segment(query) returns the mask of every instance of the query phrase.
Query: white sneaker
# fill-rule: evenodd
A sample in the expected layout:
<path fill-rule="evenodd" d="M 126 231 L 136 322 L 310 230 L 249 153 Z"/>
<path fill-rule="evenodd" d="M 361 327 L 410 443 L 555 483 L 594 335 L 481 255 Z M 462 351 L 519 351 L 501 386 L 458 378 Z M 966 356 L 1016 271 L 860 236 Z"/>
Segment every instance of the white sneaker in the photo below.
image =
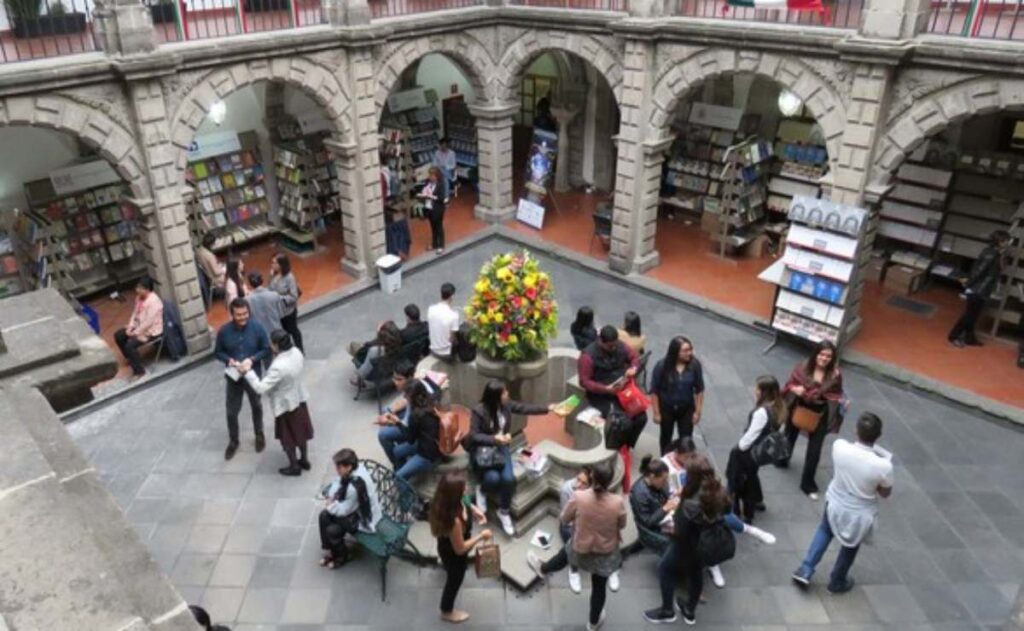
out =
<path fill-rule="evenodd" d="M 546 578 L 542 570 L 542 563 L 538 556 L 533 551 L 528 551 L 526 559 L 527 565 L 532 569 L 540 580 L 544 582 Z"/>
<path fill-rule="evenodd" d="M 476 490 L 476 505 L 482 512 L 486 514 L 487 510 L 487 499 L 482 487 L 478 486 Z"/>
<path fill-rule="evenodd" d="M 717 565 L 708 568 L 712 579 L 712 581 L 716 588 L 724 588 L 726 583 L 724 576 L 721 571 L 720 567 Z"/>
<path fill-rule="evenodd" d="M 608 585 L 609 589 L 613 592 L 617 592 L 620 587 L 620 580 L 619 571 L 616 571 L 611 574 L 609 578 Z"/>
<path fill-rule="evenodd" d="M 755 538 L 765 544 L 772 545 L 776 543 L 776 537 L 772 534 L 762 529 L 749 525 L 744 525 L 744 533 L 754 537 Z"/>
<path fill-rule="evenodd" d="M 812 501 L 817 501 L 821 498 L 818 492 L 812 492 L 807 494 L 808 498 Z"/>
<path fill-rule="evenodd" d="M 496 512 L 503 530 L 508 537 L 515 537 L 515 528 L 510 513 L 505 510 L 499 510 Z"/>
<path fill-rule="evenodd" d="M 570 569 L 569 574 L 569 585 L 572 592 L 579 595 L 582 591 L 581 577 L 578 571 L 574 571 Z"/>
<path fill-rule="evenodd" d="M 588 621 L 586 625 L 586 631 L 595 631 L 601 627 L 604 624 L 606 612 L 603 609 L 596 624 L 592 624 Z"/>

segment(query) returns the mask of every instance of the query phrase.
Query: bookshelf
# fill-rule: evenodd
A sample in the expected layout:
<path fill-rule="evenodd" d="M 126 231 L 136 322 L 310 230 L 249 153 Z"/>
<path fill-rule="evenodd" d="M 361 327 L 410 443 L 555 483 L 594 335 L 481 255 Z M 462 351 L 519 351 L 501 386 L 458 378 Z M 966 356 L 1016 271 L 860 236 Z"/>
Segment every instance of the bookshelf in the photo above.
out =
<path fill-rule="evenodd" d="M 727 148 L 723 157 L 724 166 L 719 177 L 723 185 L 723 192 L 720 203 L 710 204 L 705 199 L 703 224 L 708 227 L 712 240 L 719 242 L 719 256 L 725 256 L 727 251 L 741 248 L 758 236 L 758 231 L 754 229 L 753 224 L 763 218 L 766 201 L 764 181 L 770 169 L 773 152 L 769 143 L 753 138 L 740 142 Z"/>
<path fill-rule="evenodd" d="M 188 164 L 187 177 L 195 190 L 195 198 L 191 206 L 194 231 L 198 236 L 212 231 L 216 237 L 213 250 L 221 250 L 257 239 L 277 231 L 269 219 L 270 205 L 266 195 L 264 167 L 261 162 L 257 146 L 257 138 L 254 132 L 239 133 L 240 148 L 234 150 L 193 161 Z"/>
<path fill-rule="evenodd" d="M 825 174 L 829 157 L 826 148 L 812 142 L 814 121 L 802 119 L 786 119 L 781 121 L 775 138 L 774 151 L 777 161 L 767 185 L 767 206 L 770 211 L 782 214 L 787 213 L 794 196 L 818 197 L 820 192 L 820 180 Z"/>
<path fill-rule="evenodd" d="M 677 130 L 679 134 L 671 150 L 663 181 L 663 194 L 659 202 L 673 210 L 679 210 L 699 215 L 707 198 L 718 199 L 722 192 L 720 173 L 726 149 L 735 141 L 736 135 L 733 131 L 691 123 Z"/>
<path fill-rule="evenodd" d="M 869 253 L 863 245 L 868 215 L 864 209 L 833 203 L 827 200 L 795 195 L 788 212 L 790 224 L 784 255 L 761 274 L 760 278 L 777 285 L 771 321 L 772 329 L 817 343 L 825 339 L 841 346 L 859 330 L 861 322 L 859 312 L 863 286 L 861 271 Z"/>
<path fill-rule="evenodd" d="M 476 176 L 478 165 L 478 153 L 476 123 L 462 94 L 445 99 L 442 103 L 442 107 L 445 135 L 448 140 L 450 149 L 456 153 L 457 163 L 456 176 L 461 179 L 472 182 L 476 180 Z"/>
<path fill-rule="evenodd" d="M 8 229 L 0 228 L 0 299 L 24 292 L 26 286 L 24 277 L 23 266 L 19 260 L 15 249 L 16 245 L 15 239 Z"/>

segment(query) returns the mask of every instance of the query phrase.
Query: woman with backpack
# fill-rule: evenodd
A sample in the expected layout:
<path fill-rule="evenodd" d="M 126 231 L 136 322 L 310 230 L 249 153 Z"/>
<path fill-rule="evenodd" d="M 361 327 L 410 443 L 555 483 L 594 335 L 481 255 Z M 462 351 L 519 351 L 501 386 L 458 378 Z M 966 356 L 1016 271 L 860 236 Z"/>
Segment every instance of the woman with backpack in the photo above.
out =
<path fill-rule="evenodd" d="M 325 553 L 319 564 L 329 569 L 335 569 L 345 564 L 349 558 L 349 552 L 345 544 L 345 535 L 353 535 L 360 531 L 373 532 L 381 514 L 372 478 L 352 449 L 345 448 L 338 451 L 333 457 L 337 475 L 321 494 L 325 504 L 319 516 L 319 530 L 322 549 Z"/>
<path fill-rule="evenodd" d="M 441 620 L 451 623 L 461 623 L 470 618 L 469 613 L 454 609 L 455 600 L 467 571 L 470 551 L 480 543 L 493 539 L 490 529 L 485 529 L 475 536 L 470 535 L 474 518 L 480 524 L 486 523 L 486 516 L 466 498 L 466 479 L 461 473 L 450 472 L 445 474 L 438 483 L 429 511 L 429 522 L 432 535 L 436 538 L 438 554 L 447 575 L 440 602 Z"/>
<path fill-rule="evenodd" d="M 758 472 L 759 465 L 752 453 L 753 449 L 778 428 L 785 417 L 785 405 L 781 395 L 778 382 L 773 376 L 765 375 L 757 378 L 754 393 L 756 404 L 754 410 L 749 414 L 746 428 L 737 445 L 731 450 L 726 470 L 726 476 L 730 492 L 734 495 L 735 512 L 740 515 L 745 523 L 752 524 L 756 510 L 764 510 L 763 495 Z"/>
<path fill-rule="evenodd" d="M 673 534 L 668 548 L 658 563 L 658 575 L 662 598 L 661 606 L 645 611 L 643 615 L 646 621 L 652 624 L 675 623 L 677 606 L 687 625 L 696 624 L 695 612 L 703 587 L 703 571 L 706 566 L 715 565 L 731 557 L 735 550 L 735 540 L 723 519 L 729 508 L 729 498 L 706 458 L 698 455 L 691 461 L 686 482 L 681 495 L 681 503 L 673 515 Z M 687 579 L 687 598 L 673 601 L 677 580 L 681 576 Z"/>
<path fill-rule="evenodd" d="M 441 430 L 441 416 L 436 407 L 436 401 L 420 380 L 415 380 L 406 388 L 405 397 L 411 411 L 407 425 L 394 425 L 401 430 L 401 443 L 396 445 L 393 453 L 397 463 L 395 471 L 396 476 L 408 482 L 413 477 L 428 471 L 435 467 L 442 458 L 440 434 Z"/>
<path fill-rule="evenodd" d="M 507 387 L 501 380 L 490 380 L 485 387 L 478 406 L 472 411 L 470 432 L 464 442 L 465 449 L 470 454 L 471 464 L 477 476 L 476 504 L 485 514 L 487 510 L 486 494 L 496 492 L 500 495 L 497 514 L 503 530 L 510 537 L 515 537 L 515 530 L 510 511 L 516 483 L 513 468 L 513 461 L 510 445 L 512 441 L 512 415 L 543 415 L 555 410 L 555 404 L 545 405 L 524 403 L 511 400 Z"/>

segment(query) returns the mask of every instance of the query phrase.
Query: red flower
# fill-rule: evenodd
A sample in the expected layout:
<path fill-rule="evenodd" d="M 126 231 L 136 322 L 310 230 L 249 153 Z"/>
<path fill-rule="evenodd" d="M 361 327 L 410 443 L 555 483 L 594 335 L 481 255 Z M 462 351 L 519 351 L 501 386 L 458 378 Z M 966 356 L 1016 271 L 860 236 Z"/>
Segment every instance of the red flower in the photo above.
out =
<path fill-rule="evenodd" d="M 534 300 L 537 296 L 537 292 L 536 288 L 530 288 L 525 291 L 525 296 L 530 300 Z"/>

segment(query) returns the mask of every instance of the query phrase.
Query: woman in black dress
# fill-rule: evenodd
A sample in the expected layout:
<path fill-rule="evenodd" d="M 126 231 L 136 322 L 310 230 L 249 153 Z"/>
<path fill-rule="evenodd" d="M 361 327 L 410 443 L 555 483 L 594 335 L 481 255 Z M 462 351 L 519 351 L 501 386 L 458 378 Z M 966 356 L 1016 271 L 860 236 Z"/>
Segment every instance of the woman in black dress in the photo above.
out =
<path fill-rule="evenodd" d="M 481 542 L 491 540 L 492 534 L 488 528 L 471 537 L 471 515 L 481 524 L 486 522 L 486 516 L 471 504 L 466 494 L 466 478 L 458 472 L 451 472 L 445 474 L 439 482 L 430 506 L 429 522 L 432 534 L 436 537 L 438 553 L 446 573 L 446 579 L 442 594 L 440 608 L 442 621 L 453 623 L 463 623 L 470 617 L 468 613 L 454 608 L 454 603 L 467 571 L 470 551 Z"/>

